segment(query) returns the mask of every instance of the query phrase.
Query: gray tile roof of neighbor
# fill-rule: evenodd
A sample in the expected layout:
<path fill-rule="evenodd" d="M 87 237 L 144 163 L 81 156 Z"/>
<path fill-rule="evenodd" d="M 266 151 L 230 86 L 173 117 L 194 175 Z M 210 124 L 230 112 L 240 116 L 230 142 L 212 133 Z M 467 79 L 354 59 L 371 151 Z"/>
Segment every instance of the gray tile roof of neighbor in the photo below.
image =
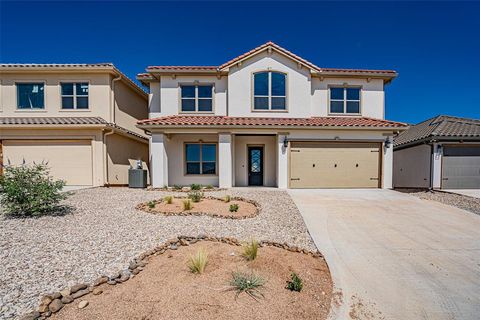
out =
<path fill-rule="evenodd" d="M 66 126 L 70 125 L 75 126 L 85 126 L 98 125 L 112 128 L 120 131 L 127 134 L 143 139 L 147 140 L 146 137 L 122 127 L 114 123 L 110 123 L 100 117 L 0 117 L 0 129 L 2 125 L 9 126 L 33 126 L 39 125 L 52 126 Z"/>
<path fill-rule="evenodd" d="M 435 138 L 459 138 L 459 140 L 469 138 L 480 138 L 480 120 L 443 115 L 440 115 L 424 121 L 416 125 L 412 125 L 409 129 L 403 132 L 396 137 L 394 141 L 394 146 L 397 147 L 413 143 L 418 141 L 419 143 L 426 139 Z"/>

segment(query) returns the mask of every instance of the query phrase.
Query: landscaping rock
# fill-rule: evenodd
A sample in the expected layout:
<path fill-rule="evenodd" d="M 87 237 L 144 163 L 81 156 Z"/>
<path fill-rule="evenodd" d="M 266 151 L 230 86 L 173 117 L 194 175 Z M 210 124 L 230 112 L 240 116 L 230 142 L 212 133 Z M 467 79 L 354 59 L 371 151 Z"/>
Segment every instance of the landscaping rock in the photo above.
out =
<path fill-rule="evenodd" d="M 40 303 L 42 305 L 47 305 L 53 301 L 53 297 L 49 295 L 46 295 L 42 297 Z"/>
<path fill-rule="evenodd" d="M 178 248 L 177 244 L 172 244 L 170 247 L 171 250 L 177 250 Z"/>
<path fill-rule="evenodd" d="M 87 301 L 82 301 L 78 304 L 78 308 L 81 309 L 82 309 L 88 306 L 89 302 Z"/>
<path fill-rule="evenodd" d="M 103 290 L 99 288 L 95 288 L 92 293 L 94 294 L 92 295 L 100 295 L 102 292 L 103 294 Z"/>
<path fill-rule="evenodd" d="M 98 278 L 94 281 L 93 285 L 96 286 L 98 286 L 102 284 L 107 282 L 108 281 L 108 277 L 104 276 Z"/>
<path fill-rule="evenodd" d="M 44 313 L 48 311 L 48 304 L 41 304 L 38 309 L 39 312 Z"/>
<path fill-rule="evenodd" d="M 75 299 L 76 299 L 85 295 L 89 293 L 90 291 L 88 289 L 85 289 L 78 291 L 72 294 L 72 298 Z"/>
<path fill-rule="evenodd" d="M 116 283 L 116 281 L 114 280 L 109 280 L 108 279 L 107 284 L 111 285 L 115 285 Z"/>
<path fill-rule="evenodd" d="M 129 267 L 130 270 L 134 270 L 137 266 L 137 263 L 135 261 L 131 261 L 133 262 L 130 262 Z"/>
<path fill-rule="evenodd" d="M 39 311 L 33 311 L 21 317 L 20 320 L 34 320 L 38 319 L 41 315 Z"/>
<path fill-rule="evenodd" d="M 78 292 L 76 291 L 82 290 L 87 288 L 87 284 L 78 284 L 71 287 L 71 292 L 72 294 Z"/>
<path fill-rule="evenodd" d="M 62 297 L 70 296 L 71 295 L 71 291 L 70 288 L 66 288 L 68 289 L 61 290 L 60 293 Z"/>
<path fill-rule="evenodd" d="M 75 300 L 71 297 L 73 296 L 68 295 L 70 296 L 65 296 L 61 298 L 61 302 L 64 304 L 68 304 L 74 301 Z"/>
<path fill-rule="evenodd" d="M 50 303 L 48 307 L 50 312 L 55 313 L 62 309 L 64 305 L 61 301 L 62 300 L 58 299 L 59 298 L 55 299 Z"/>

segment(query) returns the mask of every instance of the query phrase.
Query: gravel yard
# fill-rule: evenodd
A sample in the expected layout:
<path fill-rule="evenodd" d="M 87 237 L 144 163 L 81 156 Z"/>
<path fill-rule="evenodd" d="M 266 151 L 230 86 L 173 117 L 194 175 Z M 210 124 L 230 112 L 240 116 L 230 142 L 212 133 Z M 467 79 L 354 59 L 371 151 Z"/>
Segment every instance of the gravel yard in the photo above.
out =
<path fill-rule="evenodd" d="M 426 200 L 431 200 L 440 202 L 444 204 L 454 206 L 471 212 L 480 215 L 480 199 L 463 195 L 445 192 L 437 191 L 428 191 L 417 189 L 398 189 L 397 191 L 408 193 L 410 194 Z"/>
<path fill-rule="evenodd" d="M 242 220 L 223 219 L 204 216 L 162 216 L 136 210 L 135 207 L 138 203 L 161 198 L 166 195 L 175 195 L 171 192 L 138 190 L 123 188 L 96 188 L 77 191 L 65 202 L 75 208 L 72 213 L 64 216 L 51 216 L 27 219 L 11 219 L 0 217 L 0 259 L 2 263 L 2 270 L 0 274 L 0 319 L 9 319 L 29 311 L 37 306 L 41 295 L 56 291 L 80 282 L 90 282 L 102 275 L 110 275 L 127 268 L 131 259 L 171 238 L 181 235 L 195 235 L 203 234 L 222 237 L 234 237 L 240 240 L 248 240 L 254 237 L 259 240 L 269 240 L 300 247 L 313 251 L 315 247 L 308 233 L 298 210 L 287 193 L 279 190 L 253 189 L 235 189 L 228 191 L 209 192 L 205 195 L 220 196 L 228 194 L 256 201 L 261 207 L 260 214 L 253 218 Z"/>

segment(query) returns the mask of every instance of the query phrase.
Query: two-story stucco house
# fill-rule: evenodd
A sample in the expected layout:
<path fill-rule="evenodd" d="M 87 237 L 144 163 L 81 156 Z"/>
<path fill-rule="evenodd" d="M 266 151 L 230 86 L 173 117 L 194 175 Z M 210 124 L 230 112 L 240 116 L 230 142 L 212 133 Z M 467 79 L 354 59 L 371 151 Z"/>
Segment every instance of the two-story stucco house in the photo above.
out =
<path fill-rule="evenodd" d="M 394 70 L 354 70 L 321 68 L 273 43 L 268 42 L 219 66 L 150 66 L 136 78 L 150 87 L 149 106 L 149 118 L 139 122 L 138 127 L 150 133 L 150 155 L 152 186 L 157 187 L 196 183 L 223 187 L 242 186 L 267 186 L 283 188 L 392 188 L 392 136 L 407 128 L 405 124 L 385 120 L 385 102 L 384 87 L 398 75 Z"/>
<path fill-rule="evenodd" d="M 127 184 L 128 168 L 140 159 L 146 168 L 148 161 L 148 140 L 143 131 L 136 127 L 136 122 L 147 117 L 148 95 L 144 91 L 117 69 L 113 64 L 0 64 L 0 163 L 17 165 L 24 162 L 29 163 L 46 161 L 54 178 L 65 180 L 68 186 L 89 186 L 120 185 Z"/>

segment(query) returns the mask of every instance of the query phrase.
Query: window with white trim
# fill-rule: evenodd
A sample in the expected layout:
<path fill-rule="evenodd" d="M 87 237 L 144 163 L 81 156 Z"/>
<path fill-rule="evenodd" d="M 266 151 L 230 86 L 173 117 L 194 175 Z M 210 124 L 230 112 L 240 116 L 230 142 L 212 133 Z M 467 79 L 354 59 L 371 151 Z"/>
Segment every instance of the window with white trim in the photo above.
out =
<path fill-rule="evenodd" d="M 186 174 L 204 175 L 208 175 L 216 174 L 216 160 L 217 156 L 216 145 L 215 143 L 186 143 L 185 146 L 185 162 Z"/>
<path fill-rule="evenodd" d="M 330 87 L 330 113 L 335 114 L 360 114 L 360 88 L 338 87 Z"/>
<path fill-rule="evenodd" d="M 61 96 L 62 104 L 61 102 L 62 109 L 68 110 L 71 109 L 78 109 L 80 110 L 89 108 L 89 87 L 88 83 L 61 83 Z"/>
<path fill-rule="evenodd" d="M 213 85 L 181 85 L 181 112 L 212 112 L 213 106 Z"/>
<path fill-rule="evenodd" d="M 45 109 L 44 83 L 16 83 L 17 91 L 17 109 Z"/>
<path fill-rule="evenodd" d="M 269 111 L 286 110 L 286 74 L 280 72 L 268 71 L 258 72 L 253 75 L 254 96 L 253 107 L 254 110 L 264 110 Z"/>

